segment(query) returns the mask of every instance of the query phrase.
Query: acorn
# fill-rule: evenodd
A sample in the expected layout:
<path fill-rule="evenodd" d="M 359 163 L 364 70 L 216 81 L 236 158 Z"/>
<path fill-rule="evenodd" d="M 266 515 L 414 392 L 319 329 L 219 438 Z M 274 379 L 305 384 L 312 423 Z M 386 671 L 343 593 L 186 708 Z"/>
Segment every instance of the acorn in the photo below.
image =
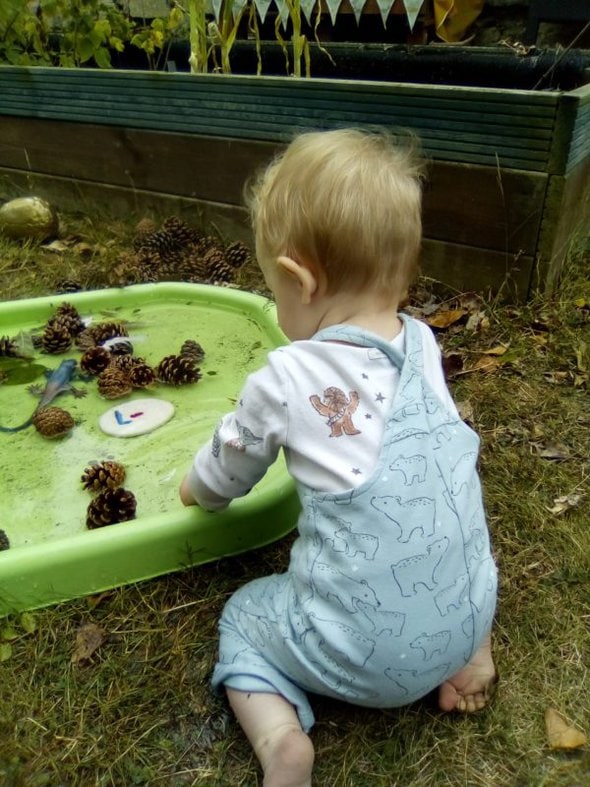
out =
<path fill-rule="evenodd" d="M 128 374 L 115 366 L 110 366 L 98 376 L 97 381 L 98 392 L 103 398 L 112 399 L 120 398 L 131 393 L 133 389 Z"/>
<path fill-rule="evenodd" d="M 67 352 L 72 345 L 72 335 L 66 326 L 50 321 L 45 327 L 41 339 L 41 346 L 44 352 L 50 354 L 58 354 Z"/>
<path fill-rule="evenodd" d="M 86 525 L 89 529 L 93 529 L 135 519 L 137 502 L 133 493 L 121 487 L 113 489 L 106 489 L 100 492 L 90 503 L 87 509 Z"/>
<path fill-rule="evenodd" d="M 195 383 L 202 377 L 200 370 L 195 364 L 193 360 L 179 355 L 169 355 L 162 359 L 155 370 L 156 376 L 159 381 L 166 384 L 179 385 Z"/>
<path fill-rule="evenodd" d="M 8 550 L 10 547 L 10 542 L 8 536 L 4 530 L 0 529 L 0 551 Z"/>
<path fill-rule="evenodd" d="M 110 366 L 112 358 L 111 353 L 105 348 L 101 346 L 94 346 L 87 350 L 82 356 L 80 360 L 80 369 L 86 374 L 95 376 L 100 374 Z"/>
<path fill-rule="evenodd" d="M 151 366 L 146 363 L 138 363 L 130 367 L 127 373 L 130 381 L 134 388 L 144 388 L 154 383 L 156 379 L 156 374 Z"/>
<path fill-rule="evenodd" d="M 52 406 L 47 406 L 38 409 L 32 417 L 32 422 L 38 433 L 45 438 L 50 439 L 57 439 L 65 436 L 75 427 L 75 422 L 70 413 L 58 407 Z"/>
<path fill-rule="evenodd" d="M 114 461 L 107 460 L 94 463 L 86 467 L 81 477 L 83 488 L 95 492 L 100 491 L 107 488 L 112 489 L 122 486 L 126 476 L 126 472 L 123 465 Z"/>
<path fill-rule="evenodd" d="M 183 343 L 180 349 L 180 356 L 190 359 L 196 364 L 200 363 L 205 358 L 205 352 L 201 345 L 196 341 L 192 339 L 186 339 Z"/>

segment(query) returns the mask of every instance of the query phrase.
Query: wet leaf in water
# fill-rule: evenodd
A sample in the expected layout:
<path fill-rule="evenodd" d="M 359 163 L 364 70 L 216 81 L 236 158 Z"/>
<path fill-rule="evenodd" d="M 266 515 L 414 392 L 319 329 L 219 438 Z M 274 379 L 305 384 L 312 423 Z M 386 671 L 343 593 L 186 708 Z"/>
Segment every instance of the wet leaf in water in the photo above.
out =
<path fill-rule="evenodd" d="M 2 385 L 20 385 L 29 383 L 44 375 L 49 368 L 41 364 L 35 364 L 24 362 L 20 359 L 0 359 L 0 371 L 3 375 Z"/>

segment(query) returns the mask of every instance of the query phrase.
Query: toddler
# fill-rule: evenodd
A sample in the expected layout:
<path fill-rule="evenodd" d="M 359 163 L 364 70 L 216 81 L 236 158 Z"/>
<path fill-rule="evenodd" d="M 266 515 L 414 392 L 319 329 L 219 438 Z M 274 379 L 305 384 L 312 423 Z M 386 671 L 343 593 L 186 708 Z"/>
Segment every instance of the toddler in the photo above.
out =
<path fill-rule="evenodd" d="M 273 161 L 252 189 L 250 204 L 258 262 L 276 302 L 279 324 L 292 343 L 269 353 L 267 365 L 247 378 L 235 411 L 222 419 L 209 443 L 199 451 L 180 489 L 182 503 L 219 511 L 258 482 L 282 448 L 301 501 L 297 539 L 292 548 L 288 572 L 251 581 L 232 596 L 221 615 L 219 659 L 214 671 L 213 686 L 221 685 L 263 768 L 265 787 L 310 785 L 315 750 L 307 733 L 315 722 L 307 693 L 316 693 L 368 707 L 391 708 L 408 704 L 437 688 L 440 709 L 474 712 L 485 705 L 496 677 L 489 640 L 496 599 L 496 578 L 477 471 L 479 437 L 461 421 L 444 381 L 439 350 L 429 327 L 396 311 L 413 277 L 421 240 L 421 173 L 412 149 L 399 146 L 387 133 L 348 129 L 301 134 Z"/>

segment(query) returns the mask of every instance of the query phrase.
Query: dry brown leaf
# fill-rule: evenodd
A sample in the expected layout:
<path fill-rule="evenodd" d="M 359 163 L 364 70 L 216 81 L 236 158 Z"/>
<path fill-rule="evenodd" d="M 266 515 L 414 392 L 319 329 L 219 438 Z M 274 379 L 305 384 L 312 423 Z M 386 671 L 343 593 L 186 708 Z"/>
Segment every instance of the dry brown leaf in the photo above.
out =
<path fill-rule="evenodd" d="M 88 623 L 82 625 L 78 630 L 76 637 L 76 643 L 74 652 L 71 658 L 71 663 L 78 664 L 89 659 L 104 641 L 106 634 L 105 630 L 93 623 Z"/>
<path fill-rule="evenodd" d="M 555 498 L 553 502 L 553 506 L 546 508 L 549 512 L 555 515 L 559 515 L 577 506 L 582 498 L 582 495 L 578 494 L 570 494 L 572 495 L 563 496 Z"/>
<path fill-rule="evenodd" d="M 456 406 L 460 417 L 463 421 L 471 423 L 475 422 L 474 421 L 474 412 L 472 404 L 468 400 L 456 402 Z"/>
<path fill-rule="evenodd" d="M 487 350 L 483 350 L 482 353 L 483 355 L 496 356 L 501 356 L 505 354 L 511 344 L 500 344 L 494 347 Z"/>
<path fill-rule="evenodd" d="M 472 364 L 465 370 L 466 373 L 479 371 L 487 373 L 496 371 L 503 364 L 494 356 L 483 355 Z"/>
<path fill-rule="evenodd" d="M 545 712 L 545 723 L 547 739 L 551 749 L 559 749 L 572 750 L 577 749 L 583 746 L 587 743 L 587 736 L 580 730 L 576 727 L 570 724 L 563 715 L 553 708 L 548 708 Z"/>
<path fill-rule="evenodd" d="M 440 311 L 424 318 L 426 322 L 431 328 L 445 329 L 456 323 L 464 317 L 468 312 L 464 309 L 456 309 L 450 310 Z"/>
<path fill-rule="evenodd" d="M 571 458 L 568 448 L 562 444 L 558 443 L 537 443 L 533 442 L 530 444 L 540 458 L 556 461 L 565 461 Z"/>

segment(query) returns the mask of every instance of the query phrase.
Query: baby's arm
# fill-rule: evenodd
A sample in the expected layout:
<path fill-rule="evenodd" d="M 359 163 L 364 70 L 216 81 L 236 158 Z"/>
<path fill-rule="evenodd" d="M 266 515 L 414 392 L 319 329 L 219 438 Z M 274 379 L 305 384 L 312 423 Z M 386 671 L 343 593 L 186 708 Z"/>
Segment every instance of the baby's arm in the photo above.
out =
<path fill-rule="evenodd" d="M 237 410 L 224 416 L 218 425 L 211 440 L 199 450 L 189 471 L 180 485 L 180 499 L 185 506 L 198 505 L 209 511 L 219 511 L 227 507 L 233 499 L 247 494 L 250 490 L 264 475 L 269 466 L 275 461 L 280 447 L 285 444 L 286 412 L 280 362 L 272 353 L 269 357 L 269 364 L 249 377 L 239 397 Z"/>
<path fill-rule="evenodd" d="M 197 505 L 209 511 L 218 511 L 227 507 L 232 500 L 221 497 L 203 483 L 199 478 L 194 465 L 182 480 L 179 491 L 181 502 L 186 506 L 190 506 Z"/>

